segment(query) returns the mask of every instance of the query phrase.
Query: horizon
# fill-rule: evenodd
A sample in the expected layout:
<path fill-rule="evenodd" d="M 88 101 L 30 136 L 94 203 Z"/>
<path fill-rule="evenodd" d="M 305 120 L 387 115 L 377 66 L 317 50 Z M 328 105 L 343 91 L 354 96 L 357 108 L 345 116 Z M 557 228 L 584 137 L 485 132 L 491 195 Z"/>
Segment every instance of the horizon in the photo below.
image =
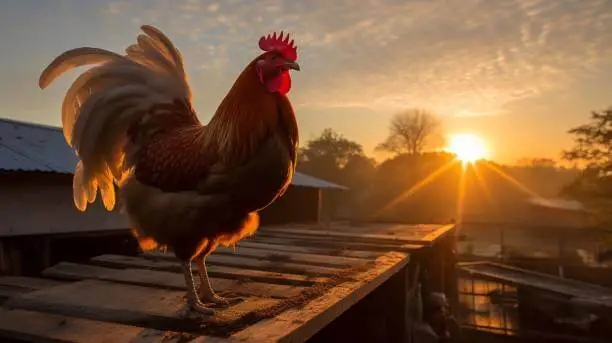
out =
<path fill-rule="evenodd" d="M 55 126 L 59 126 L 61 100 L 77 73 L 72 72 L 43 92 L 37 87 L 39 73 L 58 55 L 68 49 L 89 46 L 120 52 L 134 42 L 142 24 L 152 24 L 165 32 L 183 54 L 194 97 L 194 106 L 201 120 L 207 121 L 241 70 L 260 52 L 256 44 L 260 35 L 282 30 L 290 32 L 298 45 L 302 71 L 293 75 L 293 87 L 288 96 L 296 109 L 303 144 L 328 127 L 363 145 L 365 153 L 380 160 L 383 155 L 374 151 L 374 146 L 385 139 L 390 116 L 407 108 L 420 107 L 432 110 L 440 116 L 446 134 L 472 133 L 482 138 L 490 150 L 490 159 L 503 164 L 514 164 L 522 158 L 550 158 L 558 160 L 561 150 L 572 145 L 567 130 L 587 121 L 590 111 L 608 108 L 612 103 L 605 91 L 612 87 L 612 1 L 569 2 L 521 1 L 488 2 L 479 0 L 449 2 L 397 1 L 372 1 L 366 4 L 348 0 L 331 4 L 320 1 L 293 3 L 286 1 L 241 2 L 234 0 L 222 4 L 211 1 L 102 1 L 86 3 L 69 0 L 45 1 L 25 0 L 0 6 L 0 37 L 12 47 L 2 52 L 0 101 L 5 105 L 0 117 Z"/>

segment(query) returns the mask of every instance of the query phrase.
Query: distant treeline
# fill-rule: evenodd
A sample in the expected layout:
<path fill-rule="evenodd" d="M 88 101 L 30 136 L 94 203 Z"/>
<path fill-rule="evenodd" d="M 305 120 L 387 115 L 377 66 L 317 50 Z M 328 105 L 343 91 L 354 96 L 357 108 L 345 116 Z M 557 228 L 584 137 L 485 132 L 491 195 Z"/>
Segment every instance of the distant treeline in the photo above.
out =
<path fill-rule="evenodd" d="M 519 210 L 530 196 L 555 197 L 569 184 L 577 178 L 578 171 L 557 166 L 553 161 L 545 159 L 525 160 L 518 165 L 507 166 L 488 161 L 480 161 L 473 165 L 464 166 L 451 154 L 443 152 L 421 152 L 399 153 L 379 164 L 365 155 L 362 146 L 327 128 L 320 136 L 310 141 L 301 149 L 298 170 L 308 174 L 347 186 L 350 190 L 335 196 L 337 208 L 336 216 L 366 220 L 383 220 L 419 223 L 446 223 L 456 220 L 458 215 L 466 217 L 477 217 L 481 220 L 499 220 L 514 209 Z"/>

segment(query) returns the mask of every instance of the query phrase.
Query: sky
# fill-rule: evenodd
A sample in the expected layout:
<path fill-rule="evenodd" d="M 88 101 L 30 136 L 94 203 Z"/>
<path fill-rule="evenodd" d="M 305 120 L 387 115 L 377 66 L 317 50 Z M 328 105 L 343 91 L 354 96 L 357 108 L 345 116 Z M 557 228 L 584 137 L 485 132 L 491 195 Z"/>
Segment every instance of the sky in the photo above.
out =
<path fill-rule="evenodd" d="M 408 108 L 428 108 L 440 116 L 445 133 L 472 132 L 488 142 L 491 158 L 501 163 L 511 163 L 522 158 L 558 158 L 562 149 L 572 146 L 567 130 L 588 120 L 590 111 L 605 109 L 612 104 L 612 0 L 449 0 L 445 1 L 409 0 L 260 0 L 137 0 L 133 1 L 79 0 L 0 0 L 0 117 L 56 125 L 60 125 L 60 106 L 65 92 L 78 73 L 67 74 L 43 92 L 37 86 L 39 74 L 54 57 L 66 50 L 83 46 L 92 46 L 120 52 L 135 41 L 141 24 L 152 24 L 168 35 L 183 54 L 194 97 L 194 107 L 203 121 L 207 121 L 244 66 L 260 53 L 257 44 L 259 36 L 284 29 L 292 34 L 298 46 L 301 71 L 293 73 L 293 85 L 289 96 L 295 108 L 303 143 L 329 127 L 362 144 L 366 153 L 376 155 L 373 148 L 385 138 L 391 116 Z"/>

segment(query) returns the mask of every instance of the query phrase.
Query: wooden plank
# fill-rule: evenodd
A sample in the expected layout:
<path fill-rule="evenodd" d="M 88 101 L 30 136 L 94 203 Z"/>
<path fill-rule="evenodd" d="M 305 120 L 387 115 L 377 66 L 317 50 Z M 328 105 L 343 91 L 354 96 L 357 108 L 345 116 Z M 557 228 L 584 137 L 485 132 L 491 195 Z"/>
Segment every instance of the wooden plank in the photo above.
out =
<path fill-rule="evenodd" d="M 342 269 L 353 267 L 361 266 L 367 263 L 367 259 L 359 258 L 337 256 L 325 254 L 305 253 L 286 251 L 280 251 L 272 249 L 251 248 L 241 246 L 236 248 L 235 252 L 227 248 L 218 249 L 215 253 L 209 257 L 220 256 L 235 256 L 252 258 L 260 260 L 275 261 L 283 261 L 298 264 L 304 264 L 323 267 Z"/>
<path fill-rule="evenodd" d="M 445 236 L 450 232 L 455 230 L 457 225 L 453 224 L 447 224 L 449 225 L 444 225 L 439 228 L 434 230 L 430 233 L 425 236 L 424 239 L 426 240 L 435 241 Z"/>
<path fill-rule="evenodd" d="M 289 285 L 304 286 L 310 286 L 316 283 L 324 283 L 328 281 L 328 278 L 320 277 L 315 277 L 286 273 L 277 273 L 273 272 L 243 269 L 211 265 L 207 267 L 210 277 L 226 278 L 238 280 L 247 280 L 259 282 Z M 149 269 L 176 272 L 183 272 L 179 261 L 175 262 L 159 260 L 154 261 L 142 258 L 108 254 L 110 255 L 103 255 L 92 258 L 91 262 L 96 264 L 113 267 Z"/>
<path fill-rule="evenodd" d="M 432 243 L 430 240 L 414 238 L 409 238 L 395 235 L 373 234 L 357 233 L 326 230 L 297 229 L 287 228 L 278 228 L 262 227 L 258 232 L 258 236 L 292 237 L 315 238 L 321 238 L 356 242 L 388 244 L 398 244 L 396 245 L 408 244 L 429 245 Z"/>
<path fill-rule="evenodd" d="M 191 321 L 178 315 L 185 302 L 184 298 L 185 292 L 113 283 L 99 280 L 85 280 L 47 289 L 36 291 L 10 299 L 3 305 L 7 308 L 14 308 L 55 314 L 150 328 L 159 330 L 178 331 L 190 331 L 201 330 L 204 323 L 208 330 L 223 330 L 232 326 L 253 311 L 274 307 L 280 300 L 256 298 L 248 298 L 244 301 L 225 309 L 220 309 L 213 315 L 200 317 Z"/>
<path fill-rule="evenodd" d="M 86 279 L 97 279 L 111 281 L 115 280 L 106 280 L 113 272 L 117 272 L 124 269 L 115 269 L 92 265 L 88 265 L 69 262 L 61 262 L 42 271 L 42 275 L 45 277 L 55 279 L 75 281 L 80 281 Z"/>
<path fill-rule="evenodd" d="M 247 258 L 277 262 L 289 263 L 301 265 L 309 265 L 339 269 L 362 266 L 366 264 L 367 260 L 355 258 L 350 258 L 317 254 L 306 254 L 280 251 L 256 249 L 241 247 L 237 247 L 235 253 L 233 249 L 225 248 L 218 249 L 206 259 L 211 264 L 224 264 L 228 258 Z M 141 255 L 144 257 L 153 259 L 160 258 L 168 260 L 174 260 L 177 258 L 171 253 L 150 252 Z"/>
<path fill-rule="evenodd" d="M 0 304 L 12 297 L 20 295 L 31 291 L 31 290 L 15 287 L 0 286 Z"/>
<path fill-rule="evenodd" d="M 342 232 L 359 235 L 366 234 L 371 234 L 387 236 L 394 236 L 399 238 L 424 240 L 433 242 L 439 239 L 455 228 L 456 224 L 408 224 L 396 223 L 364 222 L 359 224 L 337 223 L 333 223 L 331 227 L 315 226 L 306 226 L 291 225 L 290 227 L 284 226 L 267 227 L 281 231 L 288 229 L 303 229 L 311 231 L 331 230 L 335 232 Z"/>
<path fill-rule="evenodd" d="M 322 238 L 315 238 L 309 237 L 307 238 L 295 236 L 277 236 L 279 237 L 258 235 L 248 239 L 250 242 L 289 245 L 312 247 L 318 247 L 334 249 L 367 251 L 376 252 L 387 252 L 391 251 L 408 252 L 412 252 L 423 248 L 423 245 L 407 244 L 400 245 L 390 244 L 382 244 L 366 243 L 332 240 L 321 237 Z"/>
<path fill-rule="evenodd" d="M 63 282 L 43 279 L 41 278 L 37 278 L 14 276 L 2 276 L 0 279 L 0 303 L 1 303 L 12 297 L 36 290 L 52 287 L 64 284 Z"/>
<path fill-rule="evenodd" d="M 231 338 L 244 341 L 279 342 L 304 342 L 371 292 L 407 265 L 409 257 L 406 253 L 390 252 L 377 259 L 374 267 L 358 275 L 355 280 L 342 283 L 329 290 L 322 296 L 313 300 L 302 307 L 292 309 L 284 312 L 271 319 L 264 320 L 232 335 Z"/>
<path fill-rule="evenodd" d="M 30 290 L 35 290 L 57 286 L 64 284 L 64 282 L 57 281 L 39 278 L 26 277 L 16 276 L 2 276 L 0 279 L 0 286 L 14 287 L 19 288 Z"/>
<path fill-rule="evenodd" d="M 217 250 L 217 254 L 234 255 L 267 260 L 282 260 L 294 263 L 314 265 L 335 268 L 345 268 L 362 266 L 366 263 L 366 259 L 331 255 L 329 254 L 305 253 L 286 251 L 279 251 L 272 249 L 261 249 L 238 246 L 235 253 L 233 251 L 226 248 Z M 214 253 L 211 257 L 215 256 Z"/>
<path fill-rule="evenodd" d="M 143 286 L 164 288 L 182 290 L 186 290 L 185 282 L 182 273 L 178 273 L 143 269 L 116 269 L 65 262 L 62 262 L 43 271 L 43 275 L 47 277 L 53 278 L 73 280 L 96 279 Z M 211 282 L 214 289 L 221 293 L 227 293 L 259 297 L 267 297 L 283 299 L 297 296 L 306 288 L 302 287 L 254 282 L 245 282 L 237 280 L 216 278 L 210 278 Z"/>
<path fill-rule="evenodd" d="M 23 310 L 10 310 L 0 308 L 0 340 L 5 339 L 22 340 L 34 343 L 113 343 L 178 343 L 181 337 L 178 333 L 144 329 L 139 327 L 64 316 Z"/>
<path fill-rule="evenodd" d="M 306 247 L 291 245 L 273 244 L 252 242 L 246 239 L 237 244 L 237 250 L 248 248 L 264 250 L 282 251 L 306 254 L 326 255 L 364 259 L 374 259 L 381 255 L 381 253 L 366 251 L 359 251 L 335 249 L 316 247 Z"/>
<path fill-rule="evenodd" d="M 333 276 L 339 274 L 343 268 L 339 268 L 325 267 L 301 263 L 297 263 L 287 262 L 277 256 L 275 260 L 266 261 L 235 255 L 231 256 L 223 255 L 212 255 L 206 258 L 207 266 L 222 266 L 267 271 L 273 272 L 290 273 L 301 275 L 318 276 Z"/>

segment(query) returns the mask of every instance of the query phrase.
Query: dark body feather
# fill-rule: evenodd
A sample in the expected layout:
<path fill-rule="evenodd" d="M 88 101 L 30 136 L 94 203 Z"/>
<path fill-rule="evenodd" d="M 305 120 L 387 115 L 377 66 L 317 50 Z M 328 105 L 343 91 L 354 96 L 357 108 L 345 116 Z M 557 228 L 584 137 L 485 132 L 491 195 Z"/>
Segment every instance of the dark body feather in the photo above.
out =
<path fill-rule="evenodd" d="M 146 134 L 137 155 L 133 180 L 126 182 L 125 208 L 137 228 L 137 236 L 153 239 L 156 243 L 171 247 L 179 259 L 183 260 L 210 253 L 218 244 L 233 244 L 241 238 L 254 232 L 253 213 L 263 209 L 286 191 L 295 170 L 298 137 L 296 120 L 288 99 L 284 95 L 267 92 L 257 79 L 251 65 L 241 74 L 207 127 L 190 120 L 196 115 L 184 101 L 176 101 L 173 105 L 164 107 L 165 114 L 153 116 L 158 121 L 139 125 L 133 130 L 130 137 L 136 145 L 143 130 Z M 130 192 L 129 187 L 136 182 L 166 193 L 184 193 L 200 200 L 183 207 L 168 204 L 161 220 L 148 220 L 140 210 L 142 198 L 139 192 Z"/>

